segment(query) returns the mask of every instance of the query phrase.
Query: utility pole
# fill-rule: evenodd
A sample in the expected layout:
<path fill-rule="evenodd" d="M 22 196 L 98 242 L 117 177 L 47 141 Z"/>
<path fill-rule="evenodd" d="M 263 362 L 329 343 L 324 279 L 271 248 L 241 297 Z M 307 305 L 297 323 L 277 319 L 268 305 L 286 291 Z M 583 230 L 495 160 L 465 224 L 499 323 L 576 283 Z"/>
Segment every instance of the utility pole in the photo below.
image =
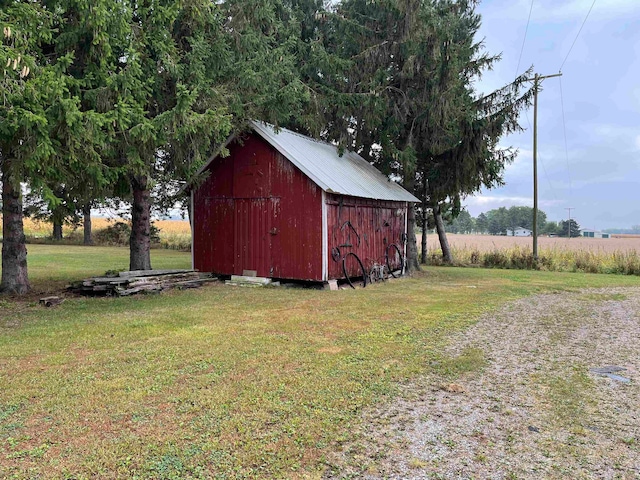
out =
<path fill-rule="evenodd" d="M 537 223 L 538 213 L 538 193 L 537 170 L 537 112 L 539 87 L 542 80 L 549 78 L 562 76 L 562 73 L 543 76 L 536 73 L 534 77 L 526 81 L 534 81 L 534 114 L 533 137 L 533 193 L 534 197 L 533 208 L 533 256 L 536 261 L 538 258 L 538 227 Z"/>
<path fill-rule="evenodd" d="M 566 211 L 567 209 L 569 213 L 568 232 L 568 236 L 570 240 L 571 237 L 571 210 L 575 209 L 575 207 L 565 207 Z"/>

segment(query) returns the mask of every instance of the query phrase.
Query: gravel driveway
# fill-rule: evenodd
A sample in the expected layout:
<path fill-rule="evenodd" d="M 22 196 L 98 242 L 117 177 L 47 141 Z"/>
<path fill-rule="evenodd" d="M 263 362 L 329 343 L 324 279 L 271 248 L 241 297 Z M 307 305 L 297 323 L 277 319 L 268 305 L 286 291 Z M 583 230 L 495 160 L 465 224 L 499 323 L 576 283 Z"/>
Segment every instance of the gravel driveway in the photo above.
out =
<path fill-rule="evenodd" d="M 334 467 L 328 478 L 501 479 L 573 478 L 640 479 L 640 291 L 636 289 L 602 289 L 527 297 L 481 318 L 479 322 L 453 340 L 447 352 L 452 362 L 472 352 L 481 359 L 479 367 L 455 377 L 432 375 L 404 387 L 400 400 L 366 413 L 359 441 L 346 447 L 338 457 L 330 460 Z M 590 368 L 612 367 L 613 376 L 595 373 Z"/>

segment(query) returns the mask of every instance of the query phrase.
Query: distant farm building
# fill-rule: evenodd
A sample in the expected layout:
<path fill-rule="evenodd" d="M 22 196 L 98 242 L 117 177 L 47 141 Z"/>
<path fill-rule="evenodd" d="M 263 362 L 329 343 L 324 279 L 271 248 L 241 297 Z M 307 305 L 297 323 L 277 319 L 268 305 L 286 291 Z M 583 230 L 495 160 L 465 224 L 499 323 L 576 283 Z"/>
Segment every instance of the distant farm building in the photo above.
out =
<path fill-rule="evenodd" d="M 599 231 L 591 230 L 582 230 L 582 235 L 583 237 L 592 238 L 602 238 L 606 239 L 610 238 L 610 234 Z"/>
<path fill-rule="evenodd" d="M 514 230 L 508 229 L 506 230 L 507 234 L 507 236 L 526 237 L 532 236 L 532 231 L 528 229 L 521 227 L 519 227 Z"/>
<path fill-rule="evenodd" d="M 241 275 L 247 272 L 257 276 L 321 282 L 345 277 L 345 269 L 349 276 L 358 276 L 375 264 L 384 264 L 386 254 L 391 252 L 399 262 L 406 254 L 407 211 L 410 204 L 419 200 L 380 172 L 354 152 L 339 153 L 335 146 L 283 129 L 277 133 L 272 126 L 254 122 L 250 133 L 227 142 L 228 156 L 214 155 L 199 173 L 207 175 L 201 184 L 191 189 L 193 242 L 192 251 L 194 268 L 223 275 Z"/>

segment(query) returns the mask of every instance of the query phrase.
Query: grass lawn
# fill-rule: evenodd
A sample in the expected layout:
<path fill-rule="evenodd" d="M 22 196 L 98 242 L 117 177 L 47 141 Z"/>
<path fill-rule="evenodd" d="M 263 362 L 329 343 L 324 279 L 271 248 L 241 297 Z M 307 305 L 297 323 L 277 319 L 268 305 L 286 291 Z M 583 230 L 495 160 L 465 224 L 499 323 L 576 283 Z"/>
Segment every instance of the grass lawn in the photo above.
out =
<path fill-rule="evenodd" d="M 447 268 L 430 268 L 423 274 L 359 290 L 329 291 L 281 289 L 247 289 L 213 285 L 196 290 L 126 298 L 74 298 L 51 310 L 32 303 L 0 299 L 0 478 L 78 478 L 256 478 L 319 478 L 326 466 L 325 455 L 351 439 L 351 428 L 365 407 L 394 395 L 397 384 L 433 369 L 445 369 L 452 374 L 470 368 L 465 355 L 460 366 L 440 353 L 452 332 L 470 326 L 480 314 L 508 300 L 537 292 L 617 285 L 640 286 L 639 277 L 519 271 Z M 42 246 L 29 246 L 29 262 L 33 284 L 41 289 L 127 265 L 127 249 Z M 188 267 L 189 254 L 154 250 L 153 267 Z"/>
<path fill-rule="evenodd" d="M 92 276 L 104 274 L 108 270 L 117 270 L 128 269 L 129 263 L 129 250 L 125 248 L 51 245 L 42 245 L 33 244 L 27 245 L 28 255 L 28 270 L 33 289 L 39 292 L 44 292 L 64 288 L 69 282 Z M 189 253 L 154 248 L 151 252 L 152 267 L 157 269 L 172 268 L 191 268 L 191 257 Z"/>

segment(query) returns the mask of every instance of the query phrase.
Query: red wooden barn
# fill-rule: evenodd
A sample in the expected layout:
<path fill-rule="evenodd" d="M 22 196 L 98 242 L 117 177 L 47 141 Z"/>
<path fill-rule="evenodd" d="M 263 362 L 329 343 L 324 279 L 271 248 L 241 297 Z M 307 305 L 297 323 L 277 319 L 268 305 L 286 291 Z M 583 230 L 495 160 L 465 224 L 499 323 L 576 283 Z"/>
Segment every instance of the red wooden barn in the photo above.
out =
<path fill-rule="evenodd" d="M 406 249 L 407 208 L 409 204 L 419 200 L 396 183 L 388 179 L 356 153 L 346 151 L 341 157 L 335 146 L 283 129 L 276 132 L 270 125 L 254 122 L 250 133 L 227 143 L 229 156 L 213 156 L 200 172 L 209 173 L 203 183 L 191 190 L 192 213 L 192 244 L 193 267 L 199 270 L 225 275 L 240 275 L 247 270 L 258 272 L 257 276 L 322 282 L 327 280 L 344 278 L 344 265 L 350 277 L 363 274 L 356 255 L 368 270 L 374 263 L 384 264 L 386 252 L 400 257 L 392 244 L 397 245 L 404 256 Z"/>

